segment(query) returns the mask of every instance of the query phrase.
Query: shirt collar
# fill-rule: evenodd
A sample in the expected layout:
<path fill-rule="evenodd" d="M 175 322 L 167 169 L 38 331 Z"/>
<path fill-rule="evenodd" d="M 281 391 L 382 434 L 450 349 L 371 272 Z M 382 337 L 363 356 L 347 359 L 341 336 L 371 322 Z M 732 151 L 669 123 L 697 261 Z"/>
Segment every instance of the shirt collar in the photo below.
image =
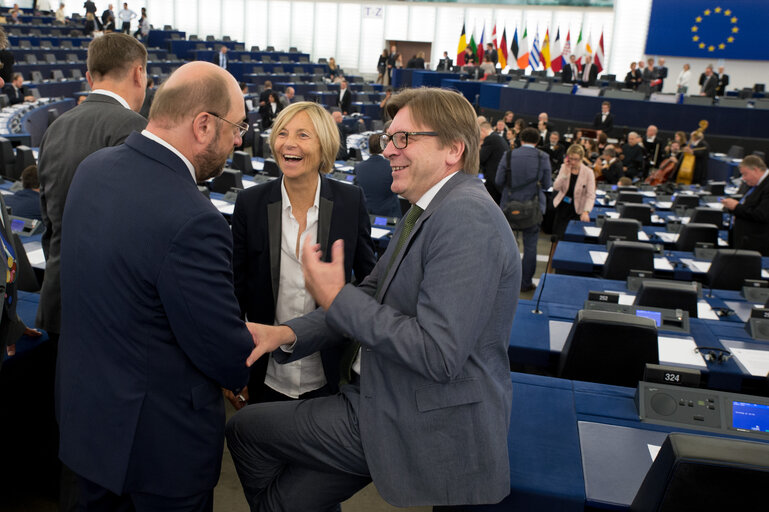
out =
<path fill-rule="evenodd" d="M 91 94 L 100 94 L 108 96 L 114 99 L 127 109 L 131 110 L 130 106 L 126 100 L 116 93 L 112 91 L 104 89 L 97 89 L 92 91 L 91 90 Z"/>
<path fill-rule="evenodd" d="M 756 187 L 759 186 L 766 178 L 768 174 L 769 176 L 769 170 L 765 171 L 759 180 L 756 185 Z"/>
<path fill-rule="evenodd" d="M 437 194 L 446 183 L 450 179 L 457 173 L 457 170 L 442 179 L 425 192 L 421 198 L 415 204 L 424 210 L 427 209 L 429 205 Z"/>
<path fill-rule="evenodd" d="M 285 187 L 285 180 L 281 178 L 281 188 L 282 204 L 282 208 L 291 210 L 292 206 L 287 191 Z M 312 207 L 319 208 L 320 182 L 320 174 L 317 175 L 318 181 L 316 187 L 314 201 Z"/>
<path fill-rule="evenodd" d="M 170 144 L 155 134 L 145 129 L 140 133 L 144 136 L 156 142 L 166 148 L 170 151 L 178 156 L 184 163 L 188 169 L 194 182 L 197 183 L 197 178 L 195 173 L 195 169 L 192 163 L 180 152 L 174 147 Z"/>

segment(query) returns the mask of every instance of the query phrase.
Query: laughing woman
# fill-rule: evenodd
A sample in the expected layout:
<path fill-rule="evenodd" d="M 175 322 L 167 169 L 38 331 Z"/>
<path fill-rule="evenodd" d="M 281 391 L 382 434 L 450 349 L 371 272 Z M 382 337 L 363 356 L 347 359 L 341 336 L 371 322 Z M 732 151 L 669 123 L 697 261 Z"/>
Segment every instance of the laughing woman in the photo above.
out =
<path fill-rule="evenodd" d="M 305 243 L 320 243 L 324 261 L 330 260 L 332 242 L 340 239 L 344 241 L 345 281 L 360 281 L 371 271 L 375 263 L 369 220 L 362 191 L 357 187 L 327 179 L 325 175 L 332 171 L 339 142 L 338 129 L 328 112 L 320 105 L 310 102 L 293 103 L 282 111 L 275 120 L 269 142 L 283 176 L 266 184 L 249 188 L 238 195 L 232 219 L 234 281 L 242 315 L 252 322 L 277 325 L 314 310 L 317 306 L 305 288 L 300 254 Z M 319 352 L 293 363 L 279 364 L 266 354 L 252 366 L 248 390 L 251 403 L 315 397 L 335 393 L 338 387 L 341 347 Z"/>

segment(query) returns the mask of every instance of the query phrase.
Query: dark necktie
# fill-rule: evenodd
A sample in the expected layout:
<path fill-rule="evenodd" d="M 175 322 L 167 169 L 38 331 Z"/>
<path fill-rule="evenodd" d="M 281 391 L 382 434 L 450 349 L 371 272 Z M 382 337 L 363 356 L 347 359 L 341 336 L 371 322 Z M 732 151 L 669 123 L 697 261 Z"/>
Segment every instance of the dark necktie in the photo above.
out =
<path fill-rule="evenodd" d="M 754 191 L 755 187 L 755 186 L 747 190 L 746 192 L 740 200 L 738 204 L 744 204 L 745 201 L 750 194 Z M 734 213 L 733 211 L 732 214 L 730 222 L 730 229 L 733 228 L 735 220 Z"/>
<path fill-rule="evenodd" d="M 417 220 L 424 210 L 416 205 L 412 205 L 406 216 L 402 221 L 403 226 L 388 264 L 387 269 L 377 284 L 376 298 L 379 299 L 381 288 L 393 264 L 406 242 L 415 225 Z M 360 348 L 360 343 L 356 340 L 352 340 L 343 352 L 340 361 L 340 386 L 348 383 L 352 381 L 352 368 L 356 355 Z"/>

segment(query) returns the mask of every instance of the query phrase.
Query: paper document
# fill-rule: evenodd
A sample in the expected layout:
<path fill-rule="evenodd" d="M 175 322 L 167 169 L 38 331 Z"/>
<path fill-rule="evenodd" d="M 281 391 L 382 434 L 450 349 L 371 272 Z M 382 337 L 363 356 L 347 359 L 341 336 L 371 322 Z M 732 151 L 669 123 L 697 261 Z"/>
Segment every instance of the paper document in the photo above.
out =
<path fill-rule="evenodd" d="M 668 201 L 655 201 L 655 204 L 658 208 L 663 209 L 671 209 L 672 205 L 672 202 Z"/>
<path fill-rule="evenodd" d="M 657 232 L 656 234 L 658 238 L 659 238 L 665 242 L 669 243 L 673 243 L 677 241 L 679 235 L 678 233 L 662 232 Z"/>
<path fill-rule="evenodd" d="M 619 212 L 613 211 L 609 211 L 611 212 L 606 212 L 606 217 L 615 219 L 616 218 L 620 218 L 620 216 Z"/>
<path fill-rule="evenodd" d="M 717 313 L 713 310 L 709 303 L 704 300 L 700 300 L 697 304 L 697 313 L 699 319 L 719 320 Z"/>
<path fill-rule="evenodd" d="M 371 238 L 376 239 L 380 239 L 392 233 L 392 231 L 385 229 L 376 227 L 372 227 L 371 230 Z"/>
<path fill-rule="evenodd" d="M 249 188 L 257 185 L 254 181 L 243 179 L 242 182 L 244 189 L 248 189 Z"/>
<path fill-rule="evenodd" d="M 661 446 L 649 444 L 647 444 L 647 447 L 652 461 L 656 460 L 658 453 L 661 448 Z"/>
<path fill-rule="evenodd" d="M 607 259 L 608 253 L 604 251 L 598 251 L 590 250 L 589 254 L 594 265 L 603 265 Z"/>
<path fill-rule="evenodd" d="M 586 236 L 593 237 L 598 237 L 600 234 L 602 228 L 597 227 L 593 226 L 584 226 L 583 229 L 585 233 Z"/>
<path fill-rule="evenodd" d="M 620 292 L 619 295 L 619 304 L 626 305 L 633 305 L 636 297 L 635 295 L 622 292 Z"/>
<path fill-rule="evenodd" d="M 252 158 L 252 165 L 253 169 L 258 170 L 260 171 L 264 169 L 264 161 L 256 158 Z"/>
<path fill-rule="evenodd" d="M 641 241 L 649 241 L 649 237 L 646 232 L 640 231 L 638 233 L 638 240 Z"/>
<path fill-rule="evenodd" d="M 765 270 L 767 269 L 762 269 L 761 272 L 761 277 L 765 279 L 769 279 L 769 271 Z"/>
<path fill-rule="evenodd" d="M 229 202 L 217 199 L 211 199 L 211 201 L 216 208 L 223 214 L 232 214 L 234 210 L 234 204 Z"/>
<path fill-rule="evenodd" d="M 737 362 L 749 373 L 754 376 L 761 377 L 765 377 L 769 372 L 769 350 L 752 349 L 744 348 L 731 348 L 730 350 Z"/>
<path fill-rule="evenodd" d="M 753 307 L 763 307 L 763 304 L 753 304 L 746 302 L 729 301 L 725 301 L 725 305 L 734 311 L 737 316 L 742 322 L 746 322 L 749 320 Z"/>
<path fill-rule="evenodd" d="M 572 322 L 549 320 L 549 340 L 550 350 L 554 352 L 561 352 L 572 326 Z"/>
<path fill-rule="evenodd" d="M 706 364 L 700 353 L 695 351 L 696 345 L 693 338 L 689 337 L 684 338 L 663 336 L 658 336 L 658 347 L 660 364 L 668 364 L 689 366 L 701 368 L 706 368 Z"/>
<path fill-rule="evenodd" d="M 654 257 L 654 270 L 663 270 L 672 271 L 673 269 L 672 265 L 666 257 Z"/>
<path fill-rule="evenodd" d="M 26 253 L 28 259 L 30 264 L 33 268 L 44 269 L 46 263 L 42 247 L 41 247 L 39 242 L 34 242 L 24 246 Z"/>
<path fill-rule="evenodd" d="M 721 247 L 728 247 L 729 245 L 728 241 L 721 238 L 718 238 L 717 241 L 718 246 Z"/>
<path fill-rule="evenodd" d="M 663 224 L 666 222 L 665 221 L 662 217 L 658 216 L 660 215 L 652 214 L 650 218 L 650 221 L 655 224 Z"/>
<path fill-rule="evenodd" d="M 648 197 L 652 197 L 652 198 L 656 197 L 656 193 L 654 191 L 650 190 L 645 190 L 647 191 L 642 191 L 640 192 L 643 196 Z"/>
<path fill-rule="evenodd" d="M 708 202 L 704 204 L 706 205 L 705 206 L 718 210 L 723 210 L 723 204 L 719 202 Z"/>
<path fill-rule="evenodd" d="M 14 195 L 14 193 L 8 190 L 2 189 L 4 190 L 0 190 L 0 194 L 5 195 Z"/>
<path fill-rule="evenodd" d="M 707 261 L 699 261 L 689 258 L 681 258 L 681 261 L 687 265 L 693 272 L 703 273 L 707 273 L 710 267 L 711 262 Z"/>

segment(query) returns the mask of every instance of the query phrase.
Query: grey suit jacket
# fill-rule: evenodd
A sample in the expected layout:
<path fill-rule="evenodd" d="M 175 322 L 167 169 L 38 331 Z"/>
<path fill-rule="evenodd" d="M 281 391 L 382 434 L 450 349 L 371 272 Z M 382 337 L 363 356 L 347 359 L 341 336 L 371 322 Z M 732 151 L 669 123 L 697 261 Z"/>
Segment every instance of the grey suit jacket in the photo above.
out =
<path fill-rule="evenodd" d="M 121 144 L 133 130 L 142 131 L 148 122 L 137 113 L 125 108 L 113 98 L 99 94 L 91 94 L 83 103 L 59 117 L 45 133 L 40 145 L 38 169 L 40 182 L 41 210 L 46 229 L 42 239 L 42 245 L 46 259 L 46 268 L 36 320 L 37 326 L 53 333 L 61 333 L 61 322 L 60 263 L 61 223 L 66 197 L 77 167 L 87 156 L 102 148 Z"/>
<path fill-rule="evenodd" d="M 501 205 L 503 205 L 512 200 L 525 201 L 532 198 L 535 194 L 539 194 L 540 205 L 543 212 L 546 208 L 545 191 L 549 189 L 552 183 L 552 173 L 550 160 L 548 155 L 542 151 L 533 147 L 525 145 L 504 154 L 499 163 L 495 179 L 497 188 L 502 191 Z M 536 177 L 537 181 L 532 182 L 522 188 L 515 190 L 511 189 L 524 185 Z"/>
<path fill-rule="evenodd" d="M 519 252 L 503 214 L 476 177 L 459 172 L 444 185 L 417 222 L 406 243 L 386 274 L 395 244 L 390 245 L 371 273 L 359 287 L 345 285 L 327 312 L 319 310 L 287 323 L 298 336 L 292 359 L 298 359 L 329 343 L 339 343 L 344 335 L 362 344 L 360 385 L 342 388 L 357 412 L 360 434 L 370 473 L 382 497 L 395 506 L 476 504 L 497 502 L 510 493 L 507 439 L 512 397 L 507 348 L 520 285 L 521 272 Z M 289 358 L 289 354 L 274 352 L 275 358 Z"/>

